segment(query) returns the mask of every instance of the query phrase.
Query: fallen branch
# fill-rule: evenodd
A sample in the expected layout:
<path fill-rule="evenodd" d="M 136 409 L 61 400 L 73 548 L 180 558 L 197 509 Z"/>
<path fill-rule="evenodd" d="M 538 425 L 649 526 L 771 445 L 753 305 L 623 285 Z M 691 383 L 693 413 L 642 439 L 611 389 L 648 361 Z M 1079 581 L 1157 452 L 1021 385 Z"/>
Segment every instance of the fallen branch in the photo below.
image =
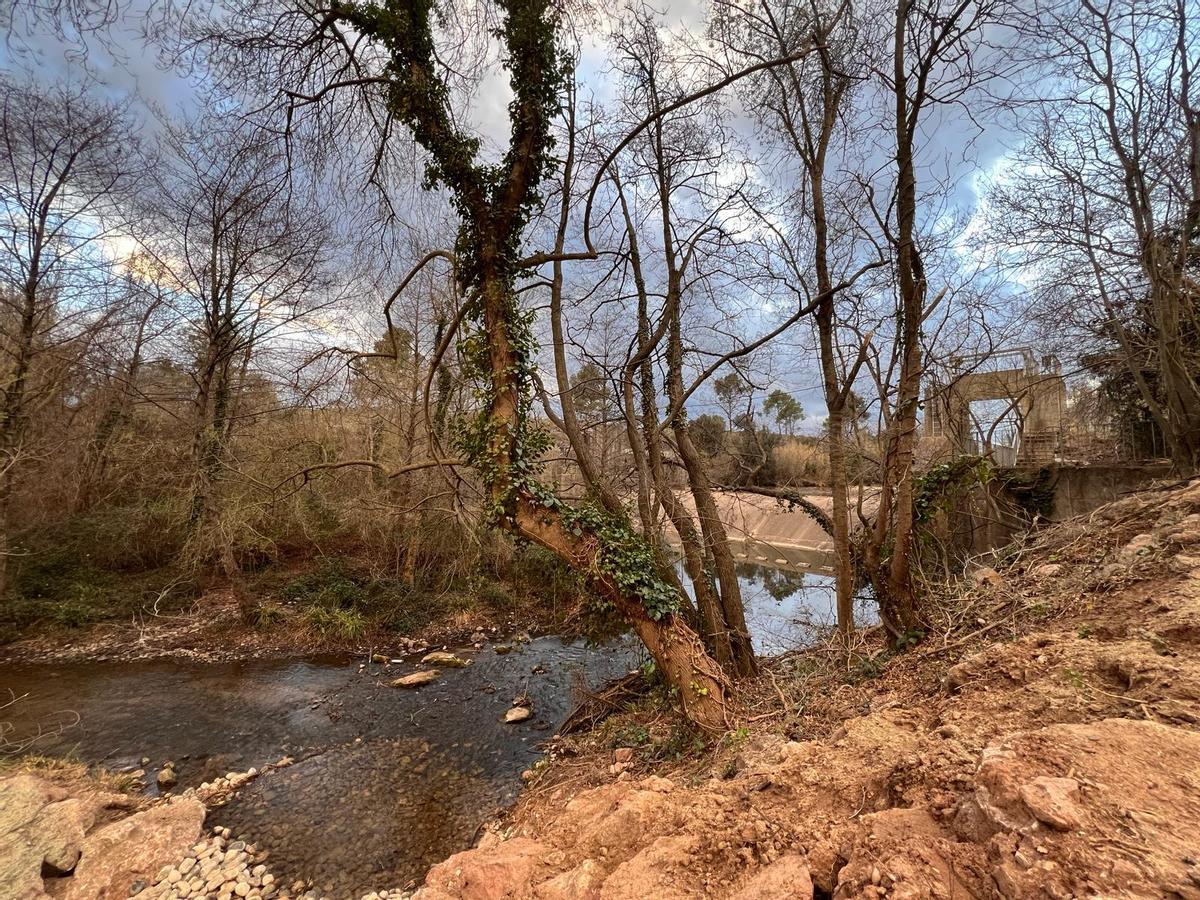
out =
<path fill-rule="evenodd" d="M 301 483 L 295 488 L 298 490 L 308 483 L 314 473 L 350 467 L 368 467 L 384 473 L 390 479 L 416 471 L 438 467 L 449 467 L 465 465 L 467 461 L 459 459 L 431 459 L 408 464 L 389 472 L 380 462 L 369 460 L 346 460 L 337 462 L 317 464 L 308 467 L 285 478 L 273 488 L 273 493 L 298 478 L 302 478 Z"/>
<path fill-rule="evenodd" d="M 583 700 L 577 704 L 558 730 L 557 735 L 560 737 L 575 733 L 591 730 L 607 718 L 619 712 L 628 704 L 648 692 L 650 687 L 641 670 L 636 670 L 609 683 L 598 692 L 586 694 Z"/>

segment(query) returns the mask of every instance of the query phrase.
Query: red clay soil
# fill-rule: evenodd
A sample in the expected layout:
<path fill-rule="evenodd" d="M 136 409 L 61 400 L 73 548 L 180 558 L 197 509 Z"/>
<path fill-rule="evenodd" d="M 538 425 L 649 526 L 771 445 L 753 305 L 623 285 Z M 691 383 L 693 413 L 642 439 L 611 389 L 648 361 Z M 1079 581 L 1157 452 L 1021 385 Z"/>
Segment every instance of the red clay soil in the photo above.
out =
<path fill-rule="evenodd" d="M 551 766 L 528 792 L 506 829 L 430 870 L 422 900 L 525 898 L 737 898 L 747 900 L 817 897 L 960 898 L 1200 898 L 1200 481 L 1188 486 L 1138 495 L 1044 532 L 995 577 L 943 597 L 930 611 L 932 635 L 918 650 L 891 659 L 878 677 L 852 678 L 797 656 L 775 666 L 763 681 L 736 752 L 706 766 L 657 771 L 635 751 L 596 750 Z M 763 696 L 775 697 L 776 712 L 761 714 Z"/>

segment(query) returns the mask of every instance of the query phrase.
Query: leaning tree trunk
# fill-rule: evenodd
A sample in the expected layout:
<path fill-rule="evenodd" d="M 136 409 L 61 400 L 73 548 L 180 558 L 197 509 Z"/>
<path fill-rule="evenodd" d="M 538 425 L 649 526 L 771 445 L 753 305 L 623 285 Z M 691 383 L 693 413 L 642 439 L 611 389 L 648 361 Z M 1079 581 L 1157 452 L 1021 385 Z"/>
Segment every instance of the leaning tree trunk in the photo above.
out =
<path fill-rule="evenodd" d="M 700 727 L 709 731 L 725 731 L 730 721 L 730 686 L 719 665 L 709 656 L 702 641 L 677 611 L 651 609 L 642 597 L 622 582 L 654 574 L 629 572 L 626 580 L 606 568 L 604 537 L 577 522 L 566 523 L 563 503 L 525 477 L 519 442 L 523 425 L 521 374 L 525 366 L 524 353 L 510 338 L 516 297 L 504 275 L 484 269 L 479 292 L 486 349 L 490 395 L 486 433 L 489 441 L 481 467 L 504 527 L 556 554 L 572 567 L 589 574 L 593 585 L 627 620 L 648 649 L 669 684 L 676 689 L 685 714 Z M 632 544 L 644 541 L 630 530 L 626 539 Z"/>
<path fill-rule="evenodd" d="M 667 682 L 676 689 L 684 712 L 695 724 L 706 731 L 719 732 L 727 729 L 732 721 L 729 684 L 722 670 L 708 653 L 703 642 L 679 612 L 671 612 L 654 619 L 641 600 L 623 591 L 612 577 L 595 572 L 597 546 L 594 536 L 586 533 L 576 536 L 565 527 L 560 516 L 547 509 L 541 500 L 525 495 L 519 497 L 516 520 L 519 534 L 551 551 L 577 568 L 591 571 L 593 584 L 629 623 L 648 650 Z"/>

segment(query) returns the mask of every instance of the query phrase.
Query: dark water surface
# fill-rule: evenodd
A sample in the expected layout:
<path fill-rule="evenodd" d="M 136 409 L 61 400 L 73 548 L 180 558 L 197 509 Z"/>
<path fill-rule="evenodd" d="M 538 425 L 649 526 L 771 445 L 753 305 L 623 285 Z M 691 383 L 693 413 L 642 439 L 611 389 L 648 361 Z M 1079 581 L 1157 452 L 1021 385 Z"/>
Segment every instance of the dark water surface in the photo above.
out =
<path fill-rule="evenodd" d="M 359 668 L 360 659 L 324 658 L 297 661 L 89 663 L 0 668 L 0 703 L 12 692 L 20 700 L 0 712 L 11 742 L 38 736 L 29 752 L 66 755 L 113 768 L 132 766 L 148 756 L 147 780 L 166 759 L 176 763 L 181 788 L 292 755 L 296 765 L 266 773 L 209 816 L 209 825 L 225 825 L 270 851 L 269 865 L 283 883 L 309 878 L 330 897 L 351 897 L 417 880 L 430 865 L 469 845 L 478 827 L 513 800 L 520 784 L 519 774 L 539 757 L 538 747 L 572 708 L 577 683 L 596 686 L 627 671 L 637 660 L 631 643 L 597 648 L 542 637 L 500 656 L 491 646 L 461 654 L 474 662 L 464 669 L 444 669 L 439 683 L 415 690 L 392 688 L 387 682 L 417 669 L 413 663 Z M 535 717 L 521 724 L 503 724 L 502 717 L 518 694 L 531 698 Z"/>
<path fill-rule="evenodd" d="M 161 660 L 0 667 L 0 705 L 12 695 L 20 699 L 0 711 L 0 738 L 11 743 L 33 738 L 28 752 L 72 756 L 115 769 L 139 766 L 143 757 L 152 791 L 155 771 L 167 760 L 175 762 L 181 788 L 292 756 L 297 763 L 262 775 L 209 817 L 209 825 L 224 825 L 269 851 L 268 865 L 283 884 L 308 879 L 329 898 L 355 898 L 372 890 L 403 886 L 420 879 L 429 866 L 470 845 L 479 826 L 512 802 L 520 786 L 520 773 L 539 757 L 538 743 L 551 734 L 575 703 L 577 684 L 597 686 L 628 671 L 639 659 L 632 641 L 591 648 L 553 638 L 540 638 L 498 655 L 493 645 L 459 652 L 473 664 L 463 669 L 443 669 L 440 682 L 414 691 L 391 687 L 389 681 L 422 667 L 413 659 L 385 667 L 348 657 L 208 663 Z M 833 621 L 833 581 L 821 561 L 756 543 L 741 548 L 738 572 L 755 649 L 767 656 L 810 643 Z M 535 717 L 521 724 L 504 724 L 501 718 L 520 694 L 531 699 Z M 874 606 L 860 604 L 860 622 L 874 620 Z"/>

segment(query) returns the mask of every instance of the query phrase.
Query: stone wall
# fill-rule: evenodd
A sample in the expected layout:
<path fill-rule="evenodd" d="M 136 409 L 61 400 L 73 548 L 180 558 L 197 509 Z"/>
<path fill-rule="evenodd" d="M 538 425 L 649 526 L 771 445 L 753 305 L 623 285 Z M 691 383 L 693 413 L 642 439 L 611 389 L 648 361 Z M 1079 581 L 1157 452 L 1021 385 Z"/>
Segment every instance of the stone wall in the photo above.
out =
<path fill-rule="evenodd" d="M 1156 479 L 1168 477 L 1167 465 L 1105 465 L 1093 466 L 1053 464 L 1041 467 L 1000 467 L 988 484 L 969 493 L 952 513 L 949 524 L 951 543 L 959 554 L 983 555 L 1010 544 L 1032 525 L 1053 523 L 1089 513 L 1121 496 L 1144 488 Z"/>

